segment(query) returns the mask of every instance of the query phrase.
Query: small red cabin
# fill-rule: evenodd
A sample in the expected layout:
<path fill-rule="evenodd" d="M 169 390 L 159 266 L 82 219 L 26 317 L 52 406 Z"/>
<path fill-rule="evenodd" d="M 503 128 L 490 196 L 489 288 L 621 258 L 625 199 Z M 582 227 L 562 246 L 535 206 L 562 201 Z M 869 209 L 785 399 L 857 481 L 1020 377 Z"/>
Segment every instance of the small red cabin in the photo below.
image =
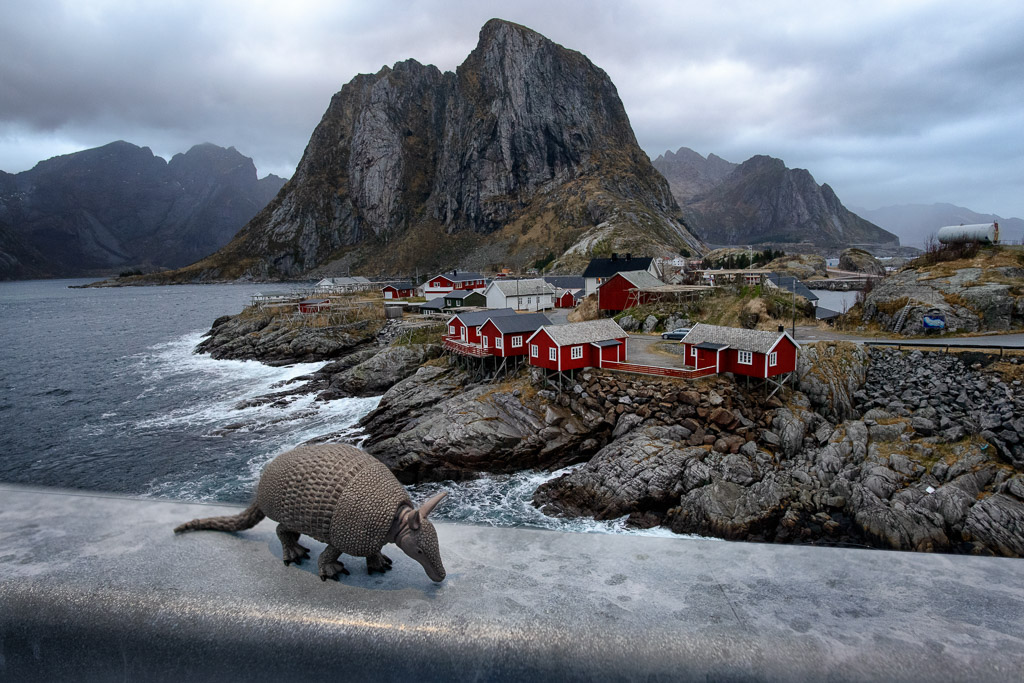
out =
<path fill-rule="evenodd" d="M 554 301 L 555 308 L 572 308 L 577 306 L 582 296 L 583 289 L 571 290 L 566 289 L 557 292 Z"/>
<path fill-rule="evenodd" d="M 481 345 L 493 355 L 501 357 L 521 356 L 527 353 L 527 348 L 526 340 L 534 333 L 545 325 L 551 325 L 551 321 L 543 313 L 529 313 L 489 318 L 480 328 Z"/>
<path fill-rule="evenodd" d="M 542 327 L 527 340 L 530 364 L 552 370 L 563 371 L 594 367 L 601 367 L 601 360 L 625 362 L 627 333 L 612 319 L 601 320 Z"/>
<path fill-rule="evenodd" d="M 415 289 L 411 283 L 406 282 L 389 284 L 382 288 L 383 297 L 386 299 L 394 299 L 409 298 L 414 296 Z"/>
<path fill-rule="evenodd" d="M 799 346 L 786 331 L 776 332 L 696 324 L 681 341 L 684 346 L 686 363 L 698 369 L 714 367 L 718 373 L 726 372 L 763 379 L 795 371 Z"/>
<path fill-rule="evenodd" d="M 298 302 L 298 311 L 303 314 L 315 313 L 330 309 L 331 304 L 329 299 L 306 299 Z"/>
<path fill-rule="evenodd" d="M 510 308 L 464 312 L 452 316 L 447 322 L 447 329 L 444 337 L 471 344 L 480 344 L 480 327 L 490 318 L 496 318 L 506 316 L 515 316 L 515 312 Z"/>
<path fill-rule="evenodd" d="M 615 274 L 601 284 L 598 288 L 598 302 L 600 311 L 620 312 L 628 308 L 646 303 L 656 296 L 647 290 L 665 285 L 647 271 L 623 271 Z"/>

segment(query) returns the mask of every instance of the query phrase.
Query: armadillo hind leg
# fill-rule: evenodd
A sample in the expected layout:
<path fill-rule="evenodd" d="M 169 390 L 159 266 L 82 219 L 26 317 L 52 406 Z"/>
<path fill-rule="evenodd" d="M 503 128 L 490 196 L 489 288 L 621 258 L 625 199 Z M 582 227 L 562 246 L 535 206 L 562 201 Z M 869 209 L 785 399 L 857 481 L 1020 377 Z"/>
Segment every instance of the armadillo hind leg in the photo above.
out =
<path fill-rule="evenodd" d="M 284 564 L 288 565 L 292 563 L 300 564 L 305 559 L 309 559 L 309 549 L 298 543 L 300 533 L 287 529 L 283 524 L 279 524 L 275 530 L 282 546 L 282 553 Z"/>
<path fill-rule="evenodd" d="M 368 574 L 379 573 L 384 573 L 392 568 L 392 560 L 382 553 L 379 552 L 374 555 L 366 557 L 367 570 Z"/>
<path fill-rule="evenodd" d="M 330 545 L 328 545 L 318 558 L 318 563 L 319 575 L 322 581 L 329 579 L 338 580 L 341 574 L 349 575 L 348 571 L 338 559 L 341 554 L 340 550 Z"/>

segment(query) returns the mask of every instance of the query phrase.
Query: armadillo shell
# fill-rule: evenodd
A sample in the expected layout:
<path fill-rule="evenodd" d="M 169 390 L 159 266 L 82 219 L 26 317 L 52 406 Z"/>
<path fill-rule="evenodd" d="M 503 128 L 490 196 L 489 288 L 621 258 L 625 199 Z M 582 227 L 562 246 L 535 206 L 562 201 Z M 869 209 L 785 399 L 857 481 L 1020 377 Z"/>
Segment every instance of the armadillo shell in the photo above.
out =
<path fill-rule="evenodd" d="M 379 552 L 384 544 L 398 508 L 403 504 L 412 505 L 408 494 L 386 466 L 360 449 L 344 444 L 322 444 L 299 447 L 278 456 L 264 468 L 257 490 L 257 501 L 261 510 L 271 519 L 280 523 L 290 530 L 329 544 L 344 553 L 357 556 L 368 556 Z"/>

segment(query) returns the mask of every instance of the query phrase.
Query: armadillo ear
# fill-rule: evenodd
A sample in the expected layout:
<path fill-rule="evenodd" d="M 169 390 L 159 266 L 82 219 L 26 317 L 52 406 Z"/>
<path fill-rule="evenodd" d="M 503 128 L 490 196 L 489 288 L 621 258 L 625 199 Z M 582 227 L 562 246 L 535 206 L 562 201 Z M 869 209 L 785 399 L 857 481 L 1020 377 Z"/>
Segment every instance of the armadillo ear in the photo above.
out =
<path fill-rule="evenodd" d="M 442 491 L 423 503 L 419 509 L 419 514 L 424 518 L 426 518 L 438 503 L 447 495 L 447 491 Z"/>
<path fill-rule="evenodd" d="M 420 529 L 421 525 L 421 516 L 419 510 L 415 510 L 409 515 L 408 520 L 409 528 L 416 530 Z"/>

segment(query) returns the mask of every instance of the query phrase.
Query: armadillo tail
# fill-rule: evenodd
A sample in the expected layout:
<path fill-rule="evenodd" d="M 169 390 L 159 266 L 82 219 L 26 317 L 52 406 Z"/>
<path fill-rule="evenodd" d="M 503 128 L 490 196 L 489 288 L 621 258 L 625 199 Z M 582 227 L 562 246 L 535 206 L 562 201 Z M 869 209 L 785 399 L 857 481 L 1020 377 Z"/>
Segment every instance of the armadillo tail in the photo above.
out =
<path fill-rule="evenodd" d="M 259 508 L 255 501 L 249 507 L 237 515 L 196 519 L 178 526 L 174 530 L 174 534 L 196 530 L 238 531 L 251 528 L 264 519 L 265 515 Z"/>

